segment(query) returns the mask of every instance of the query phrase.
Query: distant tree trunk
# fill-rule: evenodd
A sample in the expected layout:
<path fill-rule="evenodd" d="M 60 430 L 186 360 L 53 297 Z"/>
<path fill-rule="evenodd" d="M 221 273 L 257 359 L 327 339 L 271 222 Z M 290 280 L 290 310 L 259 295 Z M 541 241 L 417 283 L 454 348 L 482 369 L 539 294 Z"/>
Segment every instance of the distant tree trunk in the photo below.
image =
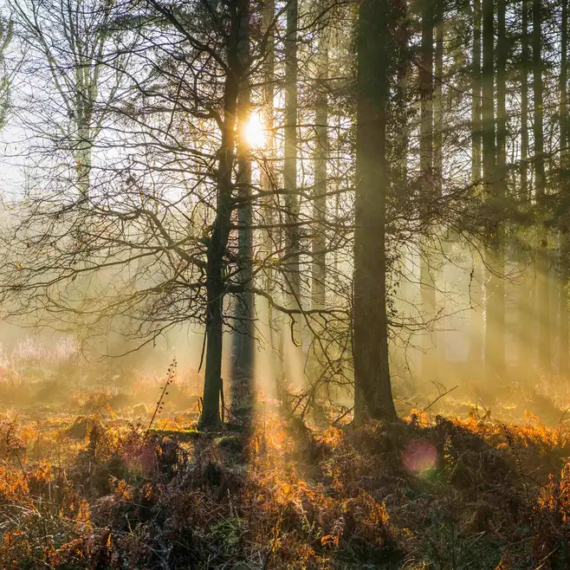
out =
<path fill-rule="evenodd" d="M 312 309 L 319 309 L 325 307 L 326 253 L 327 242 L 325 225 L 327 206 L 326 192 L 327 188 L 327 165 L 329 150 L 328 117 L 328 77 L 329 57 L 328 53 L 329 47 L 329 27 L 327 26 L 320 31 L 318 53 L 316 117 L 315 115 L 316 129 L 315 182 L 314 189 L 316 197 L 313 202 L 313 218 L 315 222 L 315 231 L 312 243 L 313 262 L 312 267 Z"/>
<path fill-rule="evenodd" d="M 396 52 L 394 31 L 403 12 L 402 8 L 391 0 L 363 0 L 359 8 L 357 46 L 358 53 L 356 146 L 357 176 L 355 198 L 354 302 L 354 341 L 353 349 L 355 376 L 355 422 L 360 423 L 370 418 L 391 420 L 397 417 L 392 395 L 388 357 L 388 329 L 386 275 L 386 199 L 390 184 L 386 152 L 388 115 L 390 98 L 390 84 L 395 66 Z"/>
<path fill-rule="evenodd" d="M 435 198 L 434 155 L 434 120 L 433 107 L 434 85 L 434 3 L 430 0 L 423 0 L 421 5 L 422 9 L 422 27 L 420 81 L 421 115 L 420 120 L 420 159 L 422 204 L 428 204 Z M 430 320 L 435 319 L 436 305 L 436 287 L 434 275 L 433 258 L 427 246 L 427 239 L 423 237 L 420 249 L 420 285 L 423 314 L 425 319 Z M 422 340 L 422 372 L 424 376 L 435 374 L 436 368 L 436 361 L 435 354 L 436 336 L 434 332 L 430 334 L 424 333 Z"/>
<path fill-rule="evenodd" d="M 496 81 L 497 120 L 496 137 L 496 158 L 495 179 L 492 189 L 493 199 L 496 203 L 498 212 L 502 212 L 506 202 L 507 190 L 506 148 L 507 140 L 506 74 L 508 51 L 508 42 L 506 34 L 506 0 L 497 0 L 497 41 L 496 60 L 497 64 Z M 504 222 L 499 218 L 495 230 L 493 267 L 497 275 L 491 277 L 493 291 L 493 295 L 491 299 L 490 312 L 492 316 L 492 325 L 496 329 L 492 335 L 497 352 L 495 366 L 495 372 L 500 380 L 505 380 L 505 338 L 506 334 L 505 317 L 505 281 L 503 277 L 505 270 L 505 249 Z"/>
<path fill-rule="evenodd" d="M 483 62 L 481 79 L 482 87 L 482 133 L 483 155 L 483 169 L 484 181 L 488 188 L 492 184 L 495 170 L 495 138 L 494 115 L 494 11 L 493 0 L 483 0 L 482 10 L 483 28 L 482 34 L 483 52 Z"/>
<path fill-rule="evenodd" d="M 284 186 L 287 191 L 285 203 L 286 213 L 286 273 L 290 288 L 290 293 L 294 304 L 300 300 L 299 245 L 299 233 L 294 224 L 298 221 L 299 207 L 299 201 L 295 193 L 297 189 L 297 122 L 298 110 L 297 71 L 298 67 L 297 54 L 298 0 L 288 0 L 286 13 L 287 25 L 285 41 L 285 114 L 284 137 Z"/>
<path fill-rule="evenodd" d="M 472 91 L 472 105 L 471 109 L 472 117 L 472 181 L 474 184 L 481 180 L 481 99 L 482 95 L 481 88 L 481 0 L 473 0 L 473 42 L 472 65 L 471 87 Z"/>
<path fill-rule="evenodd" d="M 529 11 L 528 0 L 522 0 L 522 42 L 521 65 L 521 199 L 528 201 L 530 198 L 530 191 L 528 179 L 529 132 L 528 122 L 529 108 L 528 93 L 529 89 L 528 82 L 528 71 L 530 64 L 529 35 L 528 24 Z"/>
<path fill-rule="evenodd" d="M 550 350 L 550 294 L 548 233 L 543 221 L 546 181 L 545 176 L 544 153 L 544 133 L 542 59 L 542 9 L 540 0 L 533 0 L 533 25 L 532 40 L 533 74 L 534 116 L 533 132 L 534 145 L 535 191 L 539 216 L 539 249 L 537 253 L 538 289 L 539 345 L 539 366 L 546 375 L 550 374 L 551 357 Z"/>
<path fill-rule="evenodd" d="M 237 279 L 243 291 L 235 297 L 233 347 L 232 392 L 231 409 L 233 419 L 249 425 L 252 419 L 254 390 L 253 386 L 254 376 L 254 297 L 251 291 L 253 275 L 252 263 L 253 253 L 251 186 L 252 178 L 248 144 L 244 135 L 246 126 L 250 113 L 250 90 L 249 77 L 244 76 L 240 83 L 238 99 L 238 130 L 239 134 L 237 148 L 238 182 L 239 186 L 238 193 L 243 202 L 238 211 L 238 242 L 239 272 Z M 240 16 L 241 21 L 239 29 L 240 36 L 238 50 L 242 75 L 249 55 L 249 0 L 244 0 Z"/>
<path fill-rule="evenodd" d="M 472 92 L 472 104 L 471 108 L 472 120 L 472 153 L 471 176 L 472 184 L 476 185 L 480 184 L 482 159 L 481 150 L 481 102 L 482 98 L 481 83 L 481 0 L 473 0 L 472 14 L 473 20 L 473 42 L 471 88 Z M 477 376 L 481 368 L 483 324 L 482 295 L 483 274 L 480 259 L 475 255 L 470 283 L 470 302 L 473 312 L 471 320 L 470 349 L 469 361 L 476 369 L 475 375 Z"/>
<path fill-rule="evenodd" d="M 560 261 L 559 310 L 559 375 L 567 379 L 569 373 L 569 347 L 570 335 L 568 317 L 568 283 L 570 279 L 570 235 L 567 227 L 563 227 L 560 233 L 560 243 L 559 247 Z M 568 65 L 567 61 L 568 53 L 568 0 L 562 0 L 561 39 L 560 99 L 560 182 L 563 189 L 567 186 L 569 169 L 570 165 L 568 144 L 569 140 L 567 100 L 568 96 Z"/>
<path fill-rule="evenodd" d="M 482 32 L 483 54 L 482 79 L 482 118 L 483 176 L 488 200 L 493 200 L 495 196 L 496 174 L 494 104 L 495 97 L 494 88 L 494 5 L 493 0 L 483 0 L 482 9 L 483 28 Z M 504 366 L 504 332 L 500 322 L 500 308 L 502 301 L 497 298 L 501 293 L 499 282 L 500 277 L 493 274 L 494 267 L 501 265 L 499 241 L 499 219 L 491 220 L 491 233 L 493 237 L 488 255 L 487 263 L 492 269 L 486 283 L 485 365 L 487 380 L 494 380 L 496 376 L 502 374 Z"/>
<path fill-rule="evenodd" d="M 275 82 L 275 42 L 271 33 L 267 42 L 264 65 L 263 106 L 263 120 L 265 132 L 265 155 L 270 159 L 262 165 L 261 180 L 262 190 L 269 191 L 274 190 L 275 180 L 272 160 L 275 155 L 274 116 Z M 271 228 L 275 223 L 278 206 L 278 197 L 269 195 L 264 201 L 263 206 L 264 223 L 270 228 L 266 230 L 264 238 L 265 242 L 264 256 L 269 256 L 278 249 L 281 238 L 278 229 Z M 280 383 L 283 373 L 283 356 L 279 349 L 281 331 L 278 318 L 274 314 L 272 305 L 267 302 L 267 317 L 269 340 L 272 360 L 275 367 L 275 377 Z M 275 0 L 265 0 L 263 10 L 263 27 L 264 33 L 268 32 L 275 23 Z M 275 271 L 270 263 L 265 271 L 265 289 L 271 294 L 275 294 Z"/>
<path fill-rule="evenodd" d="M 435 79 L 434 102 L 433 116 L 434 124 L 434 162 L 433 167 L 435 190 L 439 197 L 442 191 L 443 161 L 443 132 L 444 128 L 443 111 L 443 66 L 444 44 L 444 0 L 436 0 L 435 27 L 436 31 L 435 46 Z"/>
<path fill-rule="evenodd" d="M 518 198 L 525 208 L 530 208 L 531 193 L 528 173 L 529 143 L 529 85 L 528 76 L 531 63 L 529 44 L 529 0 L 522 0 L 521 7 L 521 52 L 520 75 L 521 103 L 520 159 L 520 193 Z M 525 279 L 518 287 L 517 305 L 518 323 L 517 348 L 519 368 L 527 363 L 529 347 L 534 345 L 532 339 L 534 332 L 527 322 L 533 311 L 531 303 L 532 291 L 531 285 L 535 280 Z M 520 262 L 522 272 L 535 269 L 534 260 L 530 267 L 528 257 L 524 256 Z"/>

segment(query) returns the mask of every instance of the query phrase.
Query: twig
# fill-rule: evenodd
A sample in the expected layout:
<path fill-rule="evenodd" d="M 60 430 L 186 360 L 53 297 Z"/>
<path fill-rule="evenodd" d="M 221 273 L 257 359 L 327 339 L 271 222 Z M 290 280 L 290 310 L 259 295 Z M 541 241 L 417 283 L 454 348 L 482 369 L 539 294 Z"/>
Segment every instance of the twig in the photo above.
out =
<path fill-rule="evenodd" d="M 424 413 L 425 412 L 441 399 L 449 394 L 459 387 L 457 384 L 456 386 L 448 390 L 441 394 L 433 401 L 427 406 L 426 407 L 422 409 L 420 413 Z"/>
<path fill-rule="evenodd" d="M 337 425 L 338 423 L 339 422 L 351 412 L 353 411 L 354 407 L 350 407 L 352 408 L 349 408 L 336 419 L 332 422 L 333 425 Z"/>
<path fill-rule="evenodd" d="M 167 374 L 166 381 L 156 405 L 155 409 L 148 426 L 143 439 L 142 444 L 144 444 L 149 434 L 153 424 L 157 416 L 162 410 L 164 403 L 164 398 L 168 394 L 167 390 L 169 386 L 173 381 L 175 376 L 177 364 L 176 358 L 174 358 L 171 364 L 168 369 Z"/>

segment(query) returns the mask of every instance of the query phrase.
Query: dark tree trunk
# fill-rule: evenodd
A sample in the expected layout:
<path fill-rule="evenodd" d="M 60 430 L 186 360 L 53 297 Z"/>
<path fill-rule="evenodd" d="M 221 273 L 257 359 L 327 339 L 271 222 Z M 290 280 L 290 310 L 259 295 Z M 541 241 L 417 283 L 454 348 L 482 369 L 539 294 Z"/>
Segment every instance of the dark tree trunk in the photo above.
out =
<path fill-rule="evenodd" d="M 299 207 L 299 201 L 295 193 L 297 189 L 297 121 L 298 111 L 297 70 L 298 66 L 297 55 L 298 0 L 288 0 L 286 13 L 287 23 L 285 42 L 285 106 L 284 145 L 284 185 L 288 193 L 285 201 L 287 230 L 286 231 L 286 273 L 293 305 L 296 305 L 300 298 L 299 247 L 299 239 L 298 230 L 294 224 L 298 221 Z"/>
<path fill-rule="evenodd" d="M 423 196 L 420 203 L 429 204 L 435 197 L 436 184 L 434 174 L 434 120 L 433 107 L 434 85 L 434 3 L 430 0 L 423 0 L 421 5 L 422 13 L 422 27 L 420 85 L 421 108 L 420 147 L 421 190 Z M 425 321 L 430 321 L 435 318 L 436 306 L 436 287 L 434 275 L 433 259 L 426 240 L 422 239 L 422 244 L 420 250 L 420 281 L 422 308 Z M 433 375 L 436 370 L 436 359 L 434 354 L 436 347 L 436 334 L 425 332 L 422 338 L 422 372 L 424 376 Z"/>
<path fill-rule="evenodd" d="M 473 42 L 472 65 L 471 87 L 472 91 L 472 106 L 471 110 L 472 116 L 472 181 L 474 184 L 479 182 L 481 178 L 481 101 L 482 97 L 481 86 L 481 0 L 473 0 Z"/>
<path fill-rule="evenodd" d="M 442 188 L 443 164 L 443 130 L 444 125 L 443 108 L 443 71 L 444 37 L 445 26 L 444 15 L 444 0 L 436 0 L 435 25 L 436 34 L 435 41 L 435 79 L 433 119 L 434 121 L 434 137 L 433 141 L 434 147 L 433 170 L 436 195 L 441 196 Z"/>
<path fill-rule="evenodd" d="M 567 227 L 563 227 L 560 233 L 560 242 L 559 246 L 560 262 L 559 307 L 559 373 L 561 377 L 567 378 L 569 373 L 569 347 L 570 335 L 568 317 L 568 283 L 570 279 L 570 234 Z M 560 182 L 562 189 L 566 188 L 568 181 L 568 174 L 570 165 L 568 145 L 569 137 L 567 100 L 568 94 L 568 65 L 567 61 L 568 51 L 568 0 L 562 0 L 561 41 L 560 97 Z"/>
<path fill-rule="evenodd" d="M 508 46 L 506 34 L 506 7 L 505 0 L 498 0 L 497 5 L 496 96 L 496 162 L 490 198 L 496 205 L 495 212 L 501 212 L 505 205 L 507 181 L 506 160 L 507 127 L 506 94 L 506 71 L 508 51 Z M 490 324 L 491 328 L 490 333 L 491 344 L 494 348 L 493 363 L 493 371 L 499 381 L 505 381 L 505 282 L 504 278 L 505 262 L 504 224 L 499 213 L 498 219 L 494 221 L 494 234 L 491 255 L 492 268 L 495 273 L 490 276 L 490 289 L 492 293 L 489 300 L 489 312 L 491 319 Z"/>
<path fill-rule="evenodd" d="M 316 126 L 315 186 L 315 198 L 313 202 L 313 218 L 315 222 L 315 232 L 312 244 L 313 265 L 312 270 L 312 309 L 319 309 L 325 307 L 326 253 L 327 243 L 325 226 L 327 205 L 326 193 L 327 187 L 327 165 L 329 150 L 328 121 L 328 76 L 329 58 L 328 54 L 329 32 L 327 25 L 320 33 L 318 51 L 318 66 L 316 114 L 315 118 Z"/>
<path fill-rule="evenodd" d="M 482 79 L 482 135 L 483 157 L 483 179 L 488 201 L 494 200 L 496 191 L 496 160 L 494 103 L 495 99 L 494 84 L 494 4 L 493 0 L 483 0 L 482 9 L 483 28 L 482 32 L 483 54 Z M 498 298 L 501 294 L 500 277 L 491 273 L 486 282 L 485 357 L 486 376 L 488 380 L 495 380 L 497 375 L 502 374 L 504 365 L 504 330 L 500 323 L 500 306 L 504 300 Z M 490 224 L 492 238 L 487 257 L 487 264 L 493 268 L 501 265 L 500 252 L 499 219 L 493 219 Z"/>
<path fill-rule="evenodd" d="M 235 421 L 250 425 L 252 420 L 254 396 L 254 297 L 251 291 L 253 275 L 252 263 L 253 259 L 251 184 L 251 167 L 248 144 L 243 136 L 250 112 L 250 92 L 249 77 L 242 75 L 238 98 L 238 131 L 240 135 L 237 146 L 237 152 L 239 196 L 243 201 L 238 211 L 239 235 L 238 249 L 239 265 L 238 282 L 242 290 L 235 298 L 235 317 L 233 341 L 232 395 L 231 406 L 232 416 Z M 245 64 L 249 56 L 249 0 L 243 0 L 240 17 L 241 21 L 238 52 L 241 68 L 245 70 Z"/>
<path fill-rule="evenodd" d="M 471 180 L 474 185 L 479 185 L 481 180 L 482 155 L 481 148 L 481 106 L 482 102 L 481 73 L 481 0 L 473 0 L 472 12 L 473 24 L 473 44 L 471 78 L 472 101 L 471 110 L 472 157 Z M 481 369 L 483 324 L 483 316 L 482 305 L 483 299 L 482 292 L 483 276 L 481 259 L 475 254 L 470 282 L 470 304 L 473 309 L 473 315 L 471 319 L 471 332 L 470 337 L 469 360 L 478 373 Z"/>
<path fill-rule="evenodd" d="M 533 131 L 534 145 L 535 192 L 538 208 L 539 218 L 539 249 L 537 253 L 538 291 L 539 347 L 539 366 L 542 372 L 549 377 L 551 368 L 550 305 L 550 276 L 548 238 L 548 233 L 543 218 L 545 206 L 544 202 L 546 185 L 544 158 L 544 132 L 542 60 L 542 9 L 540 0 L 533 0 L 533 21 L 532 44 L 533 73 L 534 117 Z"/>
<path fill-rule="evenodd" d="M 271 158 L 275 156 L 274 115 L 275 83 L 275 49 L 274 32 L 269 31 L 275 26 L 275 0 L 265 0 L 263 11 L 263 31 L 270 34 L 267 42 L 264 67 L 263 106 L 263 119 L 265 131 L 265 155 Z M 264 223 L 270 228 L 265 231 L 264 237 L 265 245 L 263 255 L 267 257 L 279 250 L 282 237 L 279 229 L 271 228 L 276 222 L 276 213 L 279 208 L 278 197 L 269 195 L 265 199 L 263 203 L 263 213 Z M 274 313 L 271 304 L 267 302 L 267 320 L 272 362 L 275 373 L 275 378 L 281 380 L 283 373 L 282 363 L 283 359 L 280 349 L 281 328 L 277 317 Z M 270 191 L 274 189 L 275 181 L 275 174 L 272 160 L 268 160 L 262 165 L 261 182 L 263 190 Z M 276 272 L 270 263 L 265 270 L 265 287 L 267 292 L 273 295 L 276 289 L 275 278 Z"/>
<path fill-rule="evenodd" d="M 224 118 L 222 129 L 217 172 L 217 208 L 211 236 L 207 246 L 206 277 L 207 302 L 206 333 L 206 365 L 202 411 L 199 423 L 200 427 L 205 428 L 217 427 L 220 423 L 220 405 L 223 334 L 223 304 L 225 292 L 224 272 L 226 251 L 230 232 L 234 185 L 232 175 L 235 161 L 237 105 L 239 90 L 239 79 L 242 72 L 238 54 L 240 19 L 240 12 L 245 1 L 241 0 L 235 5 L 232 15 L 232 25 L 227 52 L 230 71 L 226 76 L 224 90 Z"/>
<path fill-rule="evenodd" d="M 528 176 L 529 134 L 528 119 L 529 111 L 528 90 L 529 92 L 528 77 L 528 70 L 530 66 L 529 32 L 528 27 L 528 21 L 529 13 L 528 0 L 522 0 L 522 37 L 521 70 L 521 197 L 524 202 L 530 200 L 530 192 Z"/>
<path fill-rule="evenodd" d="M 403 8 L 391 0 L 363 0 L 359 12 L 357 46 L 358 52 L 356 149 L 357 159 L 357 177 L 355 199 L 354 302 L 354 344 L 353 348 L 355 377 L 355 421 L 360 423 L 369 419 L 394 419 L 396 415 L 392 394 L 388 358 L 388 329 L 386 275 L 386 199 L 390 184 L 386 157 L 387 121 L 390 103 L 389 85 L 397 66 L 397 41 L 394 33 Z"/>

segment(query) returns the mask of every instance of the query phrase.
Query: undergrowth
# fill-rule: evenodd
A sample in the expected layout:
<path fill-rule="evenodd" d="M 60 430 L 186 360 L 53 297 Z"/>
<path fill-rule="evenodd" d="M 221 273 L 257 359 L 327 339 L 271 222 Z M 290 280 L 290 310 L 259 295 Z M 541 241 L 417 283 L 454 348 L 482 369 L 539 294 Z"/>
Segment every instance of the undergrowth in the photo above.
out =
<path fill-rule="evenodd" d="M 200 433 L 181 420 L 161 419 L 152 429 L 91 414 L 78 420 L 24 421 L 4 415 L 0 421 L 0 568 L 112 568 L 182 569 L 186 568 L 317 569 L 383 568 L 486 569 L 567 568 L 570 563 L 570 464 L 570 431 L 565 427 L 547 429 L 531 414 L 522 425 L 508 425 L 477 416 L 462 420 L 417 413 L 395 424 L 374 423 L 358 428 L 347 426 L 317 431 L 267 415 L 250 436 L 240 432 Z"/>

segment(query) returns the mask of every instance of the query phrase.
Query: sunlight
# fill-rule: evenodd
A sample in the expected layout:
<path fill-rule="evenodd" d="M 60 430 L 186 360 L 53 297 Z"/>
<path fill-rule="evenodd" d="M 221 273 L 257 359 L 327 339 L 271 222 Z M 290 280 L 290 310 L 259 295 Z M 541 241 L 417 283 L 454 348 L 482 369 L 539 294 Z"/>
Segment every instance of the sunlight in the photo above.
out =
<path fill-rule="evenodd" d="M 262 148 L 265 144 L 265 128 L 259 112 L 253 112 L 245 126 L 244 132 L 246 141 L 250 148 Z"/>

